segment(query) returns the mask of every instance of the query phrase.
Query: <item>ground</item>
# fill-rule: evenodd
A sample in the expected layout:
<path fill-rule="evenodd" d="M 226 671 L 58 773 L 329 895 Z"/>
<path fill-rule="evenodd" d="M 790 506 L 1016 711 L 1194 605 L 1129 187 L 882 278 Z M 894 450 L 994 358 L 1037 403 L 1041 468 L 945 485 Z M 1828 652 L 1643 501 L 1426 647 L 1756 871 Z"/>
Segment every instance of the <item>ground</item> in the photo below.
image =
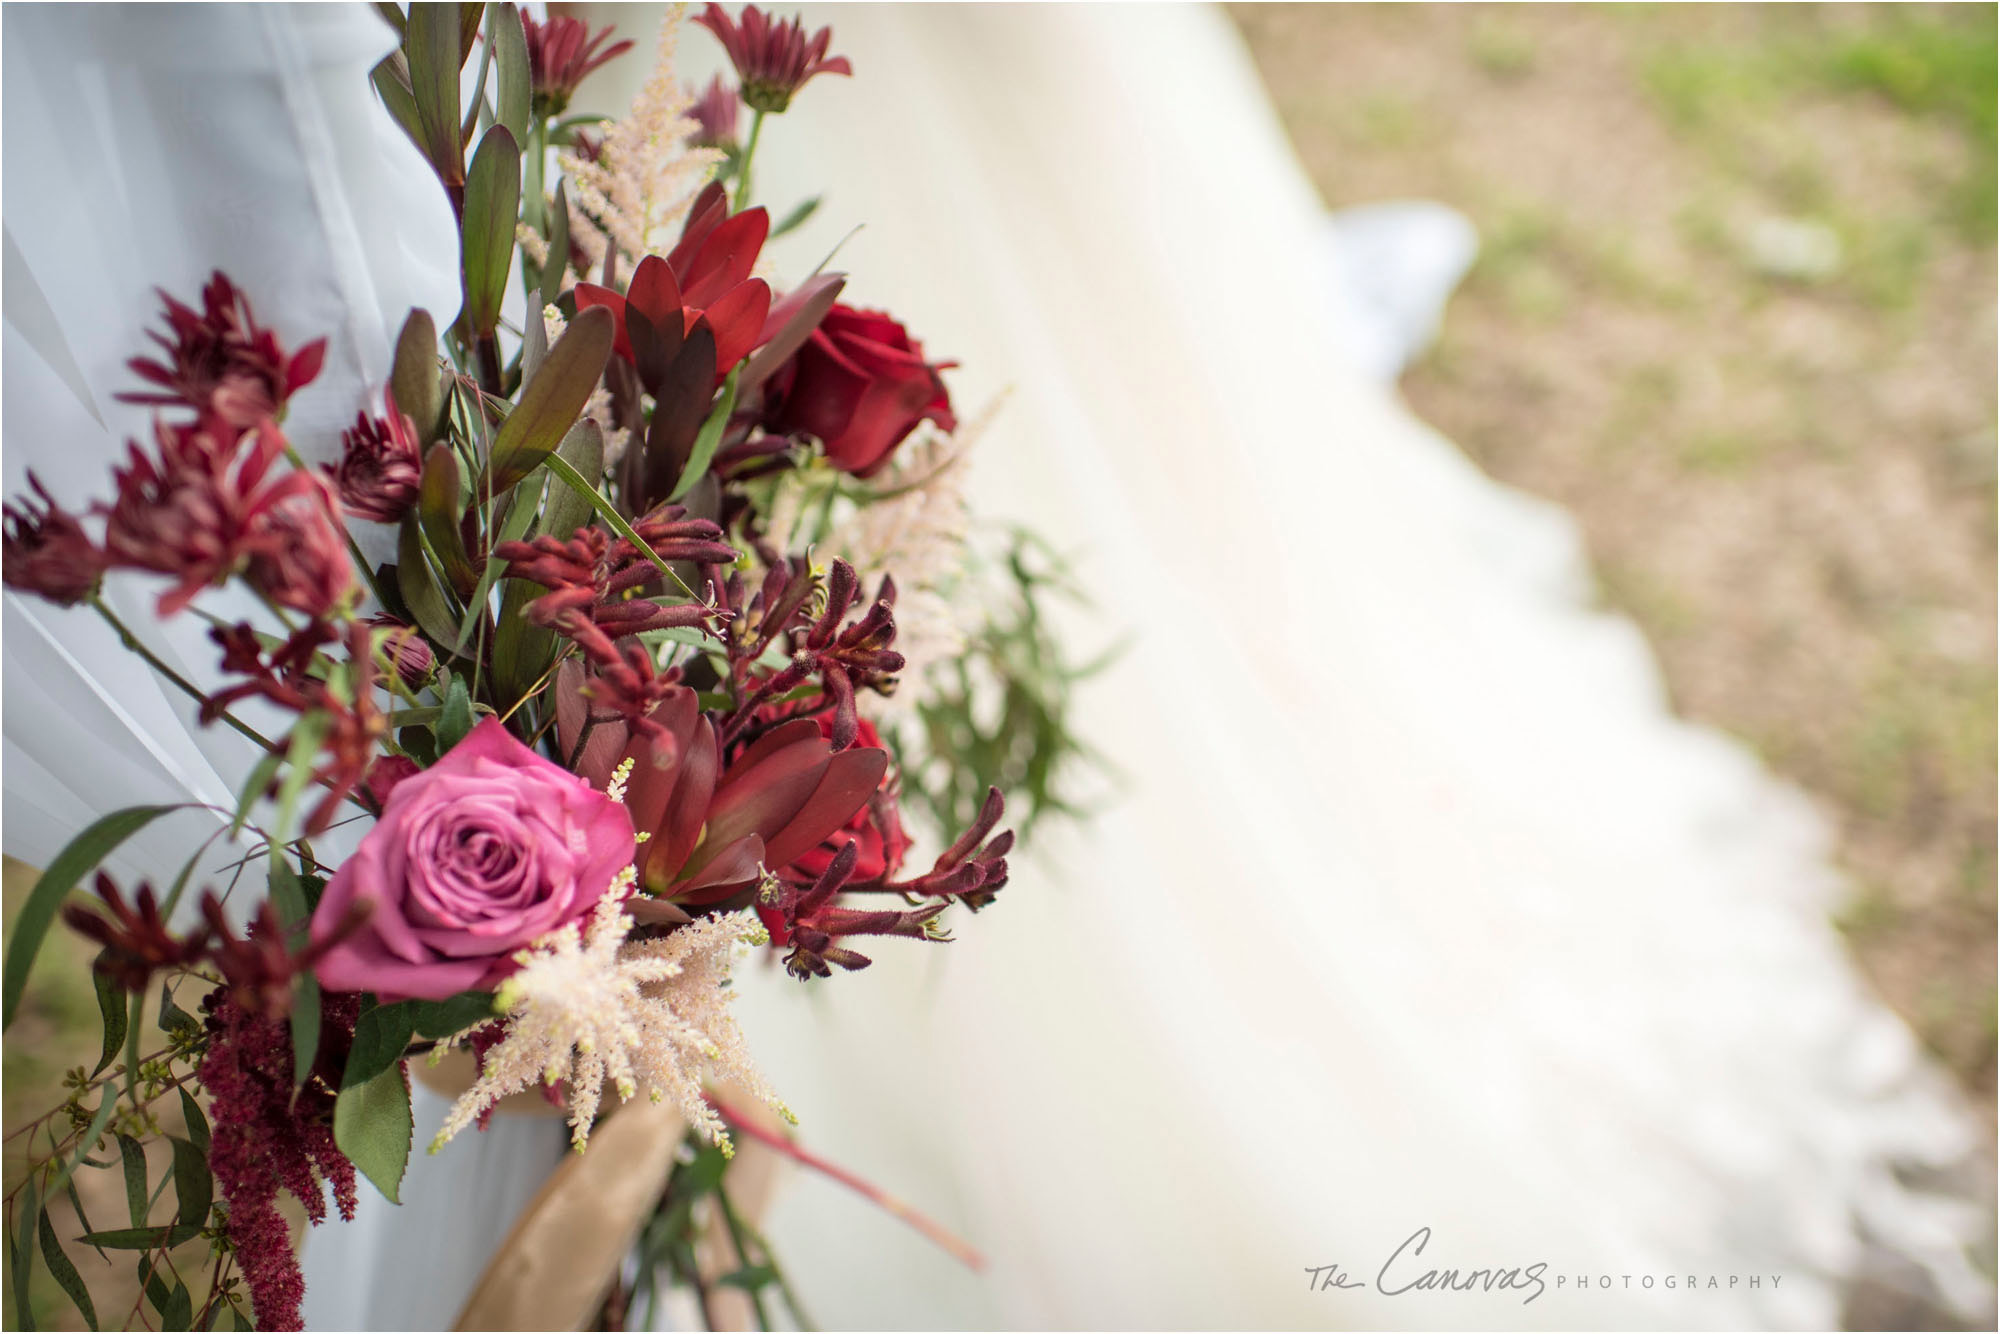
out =
<path fill-rule="evenodd" d="M 1606 603 L 1634 617 L 1656 648 L 1678 710 L 1736 735 L 1813 796 L 1834 822 L 1852 893 L 1837 919 L 1870 979 L 1990 1113 L 1995 1079 L 1995 7 L 1240 5 L 1233 9 L 1302 160 L 1331 207 L 1392 198 L 1432 198 L 1462 210 L 1480 230 L 1482 255 L 1447 312 L 1439 341 L 1401 384 L 1409 403 L 1500 480 L 1564 504 L 1581 520 Z"/>

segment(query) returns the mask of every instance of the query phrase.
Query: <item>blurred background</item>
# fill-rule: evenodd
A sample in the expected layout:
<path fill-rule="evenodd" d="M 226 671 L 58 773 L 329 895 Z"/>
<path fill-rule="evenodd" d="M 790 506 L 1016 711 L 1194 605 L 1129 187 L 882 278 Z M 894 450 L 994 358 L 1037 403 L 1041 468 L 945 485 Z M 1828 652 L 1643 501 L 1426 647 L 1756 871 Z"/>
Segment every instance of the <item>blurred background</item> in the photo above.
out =
<path fill-rule="evenodd" d="M 1497 479 L 1567 506 L 1583 527 L 1604 603 L 1634 618 L 1655 647 L 1678 711 L 1743 739 L 1837 822 L 1840 860 L 1854 887 L 1838 923 L 1872 982 L 1993 1118 L 1995 1072 L 1995 7 L 1991 5 L 1276 5 L 1231 6 L 1304 165 L 1331 209 L 1402 199 L 1438 200 L 1471 220 L 1479 250 L 1431 345 L 1400 378 L 1404 398 Z"/>
<path fill-rule="evenodd" d="M 1995 1078 L 1995 6 L 1237 6 L 1230 7 L 1297 150 L 1331 211 L 1395 200 L 1435 200 L 1471 225 L 1464 236 L 1427 214 L 1451 278 L 1453 245 L 1477 236 L 1433 339 L 1399 375 L 1404 399 L 1497 479 L 1567 507 L 1585 534 L 1602 601 L 1645 630 L 1682 715 L 1729 731 L 1811 796 L 1834 823 L 1851 891 L 1838 922 L 1864 972 L 1979 1105 L 1991 1149 Z M 57 932 L 5 1049 L 6 1185 L 17 1181 L 27 1119 L 60 1101 L 65 1069 L 95 1063 L 96 1014 L 85 948 Z M 41 1320 L 76 1319 L 43 1274 L 33 1295 Z M 4 882 L 9 920 L 34 876 L 10 861 Z"/>

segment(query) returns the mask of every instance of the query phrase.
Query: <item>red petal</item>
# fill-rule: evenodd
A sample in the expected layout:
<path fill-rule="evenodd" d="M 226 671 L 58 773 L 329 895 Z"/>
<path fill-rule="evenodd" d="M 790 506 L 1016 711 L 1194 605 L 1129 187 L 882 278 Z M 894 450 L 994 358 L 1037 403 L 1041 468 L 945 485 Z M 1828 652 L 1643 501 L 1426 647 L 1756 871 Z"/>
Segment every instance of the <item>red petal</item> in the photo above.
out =
<path fill-rule="evenodd" d="M 306 345 L 292 358 L 286 372 L 286 392 L 287 396 L 314 380 L 318 375 L 323 365 L 327 344 L 326 339 L 320 338 Z"/>
<path fill-rule="evenodd" d="M 596 284 L 578 282 L 574 288 L 578 312 L 593 307 L 601 306 L 611 311 L 615 322 L 614 351 L 629 360 L 633 357 L 625 322 L 625 297 L 610 289 Z"/>
<path fill-rule="evenodd" d="M 719 377 L 725 375 L 753 349 L 766 321 L 770 303 L 770 288 L 762 280 L 753 278 L 736 286 L 704 311 L 716 339 L 716 369 Z"/>
<path fill-rule="evenodd" d="M 624 298 L 641 311 L 656 326 L 666 326 L 670 313 L 679 311 L 683 304 L 680 288 L 668 263 L 657 255 L 642 259 L 634 272 Z"/>
<path fill-rule="evenodd" d="M 871 748 L 852 748 L 830 757 L 822 780 L 809 798 L 779 833 L 766 836 L 768 865 L 785 867 L 842 827 L 871 799 L 887 770 L 888 752 Z"/>
<path fill-rule="evenodd" d="M 749 278 L 769 230 L 769 213 L 760 207 L 736 215 L 717 226 L 694 254 L 686 270 L 676 266 L 676 272 L 683 275 L 683 302 L 689 306 L 705 309 L 732 288 Z"/>

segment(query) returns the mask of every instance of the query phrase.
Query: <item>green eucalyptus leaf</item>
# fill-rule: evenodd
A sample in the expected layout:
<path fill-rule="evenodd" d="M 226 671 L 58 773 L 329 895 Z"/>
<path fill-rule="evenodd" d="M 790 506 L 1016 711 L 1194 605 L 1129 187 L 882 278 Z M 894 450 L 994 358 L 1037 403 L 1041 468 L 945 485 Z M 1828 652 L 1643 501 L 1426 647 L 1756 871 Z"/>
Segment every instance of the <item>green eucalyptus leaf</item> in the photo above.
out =
<path fill-rule="evenodd" d="M 100 1012 L 102 1028 L 102 1044 L 100 1060 L 92 1072 L 93 1077 L 108 1067 L 118 1054 L 124 1041 L 127 1018 L 127 1004 L 125 992 L 114 979 L 93 966 L 92 980 Z"/>
<path fill-rule="evenodd" d="M 135 1228 L 145 1223 L 149 1200 L 148 1169 L 143 1146 L 135 1139 L 122 1134 L 117 1137 L 120 1149 L 124 1180 L 130 1220 Z"/>
<path fill-rule="evenodd" d="M 204 1155 L 208 1153 L 212 1140 L 211 1131 L 206 1117 L 198 1102 L 183 1084 L 178 1090 L 190 1142 Z"/>
<path fill-rule="evenodd" d="M 311 1073 L 318 1051 L 321 1026 L 320 990 L 316 978 L 309 972 L 301 972 L 297 980 L 291 1016 L 295 1084 L 303 1085 Z M 269 890 L 271 899 L 285 928 L 288 940 L 295 949 L 309 927 L 310 911 L 303 884 L 281 851 L 274 851 L 270 860 Z"/>
<path fill-rule="evenodd" d="M 117 1229 L 89 1233 L 78 1239 L 89 1245 L 107 1249 L 150 1251 L 179 1245 L 197 1236 L 201 1229 L 192 1225 L 177 1224 Z"/>
<path fill-rule="evenodd" d="M 11 1240 L 13 1244 L 11 1286 L 14 1294 L 17 1328 L 28 1331 L 35 1328 L 29 1292 L 35 1250 L 30 1241 L 38 1229 L 42 1214 L 36 1179 L 31 1173 L 22 1186 L 16 1205 L 15 1226 Z"/>
<path fill-rule="evenodd" d="M 97 1317 L 87 1288 L 77 1270 L 64 1251 L 48 1216 L 45 1212 L 40 1218 L 38 1228 L 41 1252 L 50 1271 L 83 1318 L 89 1329 L 96 1331 L 99 1327 Z"/>
<path fill-rule="evenodd" d="M 506 282 L 515 250 L 515 233 L 520 201 L 521 177 L 520 150 L 516 139 L 503 124 L 487 131 L 474 155 L 466 185 L 463 215 L 461 219 L 465 316 L 477 337 L 491 337 L 498 323 Z"/>
<path fill-rule="evenodd" d="M 214 1181 L 204 1152 L 189 1141 L 176 1137 L 169 1137 L 173 1152 L 174 1183 L 179 1211 L 178 1221 L 180 1225 L 199 1229 L 207 1225 L 213 1194 Z"/>
<path fill-rule="evenodd" d="M 812 216 L 821 202 L 820 195 L 806 198 L 771 229 L 768 239 L 775 239 L 786 234 L 800 226 Z"/>
<path fill-rule="evenodd" d="M 0 1028 L 12 1025 L 35 958 L 64 898 L 80 879 L 125 840 L 164 814 L 184 807 L 177 805 L 128 807 L 103 816 L 74 837 L 51 862 L 30 893 L 12 924 L 5 955 L 4 972 L 0 979 Z"/>
<path fill-rule="evenodd" d="M 343 1088 L 336 1101 L 333 1126 L 336 1145 L 390 1202 L 400 1203 L 399 1192 L 412 1147 L 413 1125 L 409 1090 L 403 1069 L 393 1065 L 365 1083 Z"/>

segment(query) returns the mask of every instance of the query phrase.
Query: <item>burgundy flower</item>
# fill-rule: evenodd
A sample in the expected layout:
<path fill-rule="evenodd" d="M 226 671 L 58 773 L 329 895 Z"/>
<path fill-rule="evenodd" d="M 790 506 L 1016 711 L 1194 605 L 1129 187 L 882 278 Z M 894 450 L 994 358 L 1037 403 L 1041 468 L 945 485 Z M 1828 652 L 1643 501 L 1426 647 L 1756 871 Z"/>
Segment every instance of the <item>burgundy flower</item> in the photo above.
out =
<path fill-rule="evenodd" d="M 349 600 L 355 589 L 353 570 L 337 500 L 330 484 L 320 476 L 295 472 L 288 480 L 301 477 L 310 485 L 295 487 L 268 504 L 261 519 L 259 548 L 245 572 L 250 583 L 275 602 L 323 619 Z"/>
<path fill-rule="evenodd" d="M 301 1330 L 304 1284 L 277 1196 L 281 1189 L 291 1192 L 313 1225 L 327 1217 L 325 1183 L 330 1183 L 341 1217 L 351 1220 L 358 1202 L 355 1167 L 336 1147 L 331 1126 L 334 1106 L 359 1010 L 359 996 L 332 992 L 323 994 L 317 1058 L 305 1083 L 294 1089 L 294 1062 L 289 1023 L 282 1018 L 245 1009 L 223 985 L 202 1001 L 209 1042 L 198 1073 L 211 1099 L 209 1165 L 226 1209 L 230 1242 L 250 1293 L 256 1326 L 268 1330 Z"/>
<path fill-rule="evenodd" d="M 263 901 L 240 937 L 233 930 L 219 900 L 212 892 L 204 891 L 200 909 L 215 942 L 204 950 L 204 956 L 216 966 L 229 990 L 231 1002 L 246 1012 L 280 1018 L 289 1017 L 297 977 L 312 970 L 325 951 L 364 926 L 369 914 L 368 905 L 357 905 L 345 915 L 338 930 L 309 942 L 296 952 L 287 947 L 285 930 L 270 899 Z"/>
<path fill-rule="evenodd" d="M 729 620 L 731 678 L 744 702 L 724 731 L 724 742 L 732 741 L 770 705 L 817 676 L 821 689 L 830 719 L 829 737 L 835 750 L 847 750 L 860 734 L 855 692 L 864 688 L 885 695 L 892 693 L 905 658 L 890 647 L 896 634 L 892 608 L 896 591 L 892 580 L 885 575 L 873 604 L 851 625 L 842 624 L 861 592 L 854 567 L 836 558 L 826 582 L 824 609 L 808 624 L 801 623 L 815 584 L 787 562 L 769 568 L 762 589 L 745 603 L 741 578 L 733 575 L 727 587 L 732 610 L 740 604 L 744 613 Z M 790 639 L 791 663 L 773 672 L 759 667 L 766 653 L 782 637 Z"/>
<path fill-rule="evenodd" d="M 722 44 L 741 80 L 740 97 L 755 112 L 782 113 L 793 95 L 813 77 L 821 73 L 851 75 L 851 65 L 845 57 L 827 57 L 832 29 L 822 28 L 808 40 L 798 17 L 776 23 L 755 5 L 744 5 L 739 22 L 732 20 L 720 4 L 710 3 L 696 21 L 709 29 Z"/>
<path fill-rule="evenodd" d="M 198 312 L 160 290 L 168 331 L 148 334 L 162 348 L 164 360 L 132 359 L 127 367 L 160 391 L 118 394 L 120 401 L 164 406 L 181 405 L 193 408 L 201 421 L 215 420 L 241 431 L 281 412 L 288 397 L 316 377 L 325 357 L 326 341 L 320 338 L 288 356 L 273 332 L 257 325 L 247 299 L 221 271 L 215 271 L 203 292 L 203 309 Z"/>
<path fill-rule="evenodd" d="M 689 116 L 698 127 L 689 137 L 689 142 L 697 147 L 734 148 L 738 137 L 738 98 L 723 85 L 720 75 L 716 75 L 690 109 Z"/>
<path fill-rule="evenodd" d="M 338 465 L 322 465 L 333 482 L 345 512 L 379 523 L 397 523 L 416 502 L 422 471 L 422 453 L 414 423 L 397 409 L 392 396 L 385 392 L 387 417 L 370 418 L 365 412 L 357 415 L 355 426 L 343 433 L 343 453 Z"/>
<path fill-rule="evenodd" d="M 435 671 L 435 654 L 431 646 L 415 628 L 387 616 L 366 617 L 366 622 L 374 631 L 383 632 L 376 641 L 376 647 L 404 685 L 413 691 L 429 684 Z"/>
<path fill-rule="evenodd" d="M 23 497 L 4 508 L 4 539 L 0 539 L 0 578 L 9 586 L 31 592 L 65 607 L 86 600 L 95 593 L 109 559 L 103 550 L 89 540 L 77 518 L 58 506 L 31 471 L 28 482 L 39 501 Z"/>
<path fill-rule="evenodd" d="M 323 670 L 315 670 L 317 651 L 335 640 L 337 633 L 326 621 L 314 620 L 269 652 L 247 624 L 212 629 L 211 638 L 223 649 L 223 670 L 246 678 L 208 697 L 202 709 L 203 722 L 211 722 L 238 699 L 257 697 L 302 716 L 308 713 L 320 713 L 324 730 L 318 749 L 314 779 L 328 791 L 306 820 L 306 834 L 317 834 L 329 826 L 341 803 L 369 777 L 389 725 L 375 698 L 378 676 L 371 645 L 373 630 L 367 622 L 353 621 L 347 628 L 346 688 L 336 691 Z"/>
<path fill-rule="evenodd" d="M 202 927 L 186 937 L 177 937 L 167 928 L 151 885 L 143 882 L 136 889 L 132 903 L 128 904 L 108 875 L 99 872 L 94 885 L 105 910 L 101 914 L 75 902 L 65 906 L 62 917 L 72 930 L 104 947 L 93 969 L 116 981 L 127 992 L 144 992 L 154 973 L 190 966 L 202 960 L 209 929 Z"/>
<path fill-rule="evenodd" d="M 769 213 L 760 207 L 731 216 L 721 187 L 712 183 L 696 200 L 681 239 L 667 257 L 649 256 L 639 262 L 624 295 L 590 282 L 575 285 L 578 310 L 601 305 L 611 310 L 616 322 L 615 351 L 645 374 L 651 362 L 670 363 L 686 336 L 704 321 L 715 339 L 716 384 L 763 339 L 772 298 L 768 284 L 750 275 L 769 230 Z M 644 319 L 646 345 L 635 342 L 628 312 L 635 311 Z"/>
<path fill-rule="evenodd" d="M 600 50 L 600 46 L 616 31 L 609 25 L 592 36 L 584 20 L 560 15 L 539 22 L 524 9 L 521 13 L 529 60 L 534 114 L 539 117 L 562 115 L 582 80 L 600 66 L 631 49 L 635 43 L 627 39 Z"/>
<path fill-rule="evenodd" d="M 287 446 L 275 423 L 267 419 L 240 439 L 224 429 L 156 423 L 156 451 L 149 456 L 132 443 L 127 466 L 114 469 L 115 501 L 96 507 L 107 519 L 105 546 L 111 565 L 166 574 L 178 581 L 159 601 L 160 615 L 177 613 L 204 588 L 237 573 L 249 573 L 268 595 L 314 615 L 336 602 L 352 584 L 351 569 L 338 527 L 332 497 L 323 480 L 304 472 L 269 475 Z"/>
<path fill-rule="evenodd" d="M 594 663 L 609 670 L 622 662 L 613 640 L 655 629 L 703 625 L 714 613 L 712 608 L 697 603 L 665 604 L 629 594 L 661 577 L 658 569 L 629 542 L 594 528 L 578 528 L 567 542 L 550 535 L 496 545 L 493 555 L 509 562 L 507 576 L 539 584 L 552 592 L 529 603 L 524 613 L 529 621 L 574 639 Z M 663 560 L 725 566 L 736 560 L 736 551 L 721 541 L 721 529 L 711 521 L 686 519 L 682 506 L 663 506 L 634 524 L 634 530 Z"/>
<path fill-rule="evenodd" d="M 857 854 L 852 876 L 859 882 L 877 881 L 897 873 L 911 843 L 900 821 L 898 784 L 893 769 L 887 769 L 878 790 L 848 821 L 821 843 L 795 859 L 785 873 L 790 878 L 806 882 L 818 881 L 844 847 L 854 846 Z M 872 722 L 860 719 L 854 748 L 887 750 Z M 831 738 L 835 719 L 830 711 L 821 713 L 814 719 L 824 737 Z"/>
<path fill-rule="evenodd" d="M 835 304 L 790 362 L 773 376 L 763 425 L 776 434 L 806 433 L 822 441 L 828 460 L 841 470 L 865 477 L 883 467 L 894 450 L 921 421 L 930 421 L 946 432 L 956 428 L 956 418 L 939 372 L 956 363 L 927 363 L 922 345 L 889 315 Z"/>

